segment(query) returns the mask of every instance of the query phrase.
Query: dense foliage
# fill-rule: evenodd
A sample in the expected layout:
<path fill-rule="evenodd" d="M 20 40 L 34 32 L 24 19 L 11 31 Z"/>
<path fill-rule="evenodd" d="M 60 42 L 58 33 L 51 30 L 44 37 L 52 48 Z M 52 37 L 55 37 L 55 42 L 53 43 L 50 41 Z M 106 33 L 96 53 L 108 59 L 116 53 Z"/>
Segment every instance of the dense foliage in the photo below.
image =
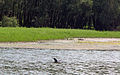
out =
<path fill-rule="evenodd" d="M 17 19 L 14 17 L 10 17 L 4 16 L 2 20 L 2 22 L 1 26 L 4 27 L 18 27 L 19 25 Z"/>
<path fill-rule="evenodd" d="M 44 27 L 61 28 L 71 28 L 84 29 L 88 29 L 105 30 L 114 30 L 120 26 L 120 0 L 0 0 L 0 21 L 2 21 L 4 17 L 5 16 L 12 17 L 16 17 L 18 20 L 20 26 L 23 27 Z"/>

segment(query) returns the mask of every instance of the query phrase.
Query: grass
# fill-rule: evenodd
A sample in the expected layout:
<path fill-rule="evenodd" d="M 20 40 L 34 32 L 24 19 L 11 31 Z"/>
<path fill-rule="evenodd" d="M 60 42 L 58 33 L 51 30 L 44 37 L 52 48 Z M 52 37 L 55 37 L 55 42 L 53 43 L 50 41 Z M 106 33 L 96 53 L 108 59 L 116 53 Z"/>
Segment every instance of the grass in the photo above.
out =
<path fill-rule="evenodd" d="M 0 27 L 0 42 L 21 42 L 25 41 L 23 42 L 31 41 L 46 40 L 62 39 L 69 38 L 79 37 L 82 38 L 120 38 L 120 32 L 110 31 L 103 31 L 87 30 L 71 29 L 61 29 L 45 28 L 24 28 L 16 27 L 18 28 L 13 28 L 7 27 L 9 28 L 4 28 Z"/>

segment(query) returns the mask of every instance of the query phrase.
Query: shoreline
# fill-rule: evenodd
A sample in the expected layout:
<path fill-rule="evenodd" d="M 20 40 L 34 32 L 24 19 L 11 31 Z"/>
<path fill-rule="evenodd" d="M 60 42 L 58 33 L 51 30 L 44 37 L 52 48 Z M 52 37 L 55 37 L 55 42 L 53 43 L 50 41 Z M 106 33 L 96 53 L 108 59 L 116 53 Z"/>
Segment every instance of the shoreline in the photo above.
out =
<path fill-rule="evenodd" d="M 67 38 L 69 39 L 57 40 L 42 40 L 35 42 L 1 42 L 0 44 L 0 48 L 18 48 L 33 49 L 43 49 L 58 50 L 106 50 L 110 51 L 112 50 L 116 50 L 120 51 L 120 38 Z"/>

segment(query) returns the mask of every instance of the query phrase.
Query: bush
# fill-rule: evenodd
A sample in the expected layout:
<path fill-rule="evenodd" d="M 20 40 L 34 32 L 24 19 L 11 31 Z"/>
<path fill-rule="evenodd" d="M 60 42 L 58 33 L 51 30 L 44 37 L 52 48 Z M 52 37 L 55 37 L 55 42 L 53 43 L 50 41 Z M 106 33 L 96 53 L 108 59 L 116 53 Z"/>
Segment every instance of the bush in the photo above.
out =
<path fill-rule="evenodd" d="M 116 31 L 120 31 L 120 26 L 117 26 L 115 30 Z"/>
<path fill-rule="evenodd" d="M 0 21 L 0 26 L 2 26 L 2 21 Z"/>
<path fill-rule="evenodd" d="M 5 27 L 18 27 L 19 25 L 17 21 L 16 17 L 10 17 L 4 16 L 2 21 L 2 25 L 0 26 Z"/>

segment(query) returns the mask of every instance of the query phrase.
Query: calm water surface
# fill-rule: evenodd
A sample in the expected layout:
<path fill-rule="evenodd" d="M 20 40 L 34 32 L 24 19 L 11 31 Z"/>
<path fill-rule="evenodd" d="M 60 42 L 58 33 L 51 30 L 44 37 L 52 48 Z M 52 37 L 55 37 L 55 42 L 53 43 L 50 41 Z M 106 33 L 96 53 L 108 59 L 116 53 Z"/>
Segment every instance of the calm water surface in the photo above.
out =
<path fill-rule="evenodd" d="M 120 75 L 120 51 L 105 51 L 81 50 L 48 50 L 30 49 L 0 49 L 0 75 Z M 60 63 L 52 63 L 54 62 L 53 59 L 54 57 L 57 58 Z"/>

